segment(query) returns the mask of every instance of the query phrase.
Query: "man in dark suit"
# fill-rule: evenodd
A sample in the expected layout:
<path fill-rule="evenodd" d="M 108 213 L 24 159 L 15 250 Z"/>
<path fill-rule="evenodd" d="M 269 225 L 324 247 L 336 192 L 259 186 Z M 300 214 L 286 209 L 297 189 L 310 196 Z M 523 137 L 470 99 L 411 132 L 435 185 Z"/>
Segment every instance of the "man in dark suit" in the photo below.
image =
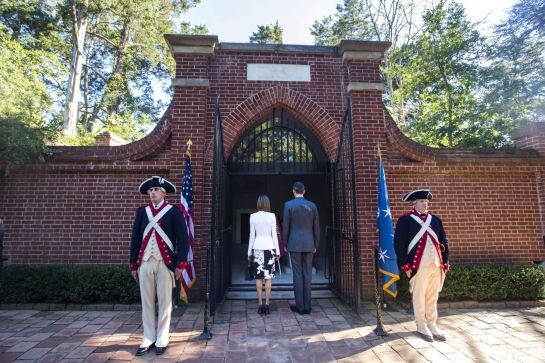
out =
<path fill-rule="evenodd" d="M 175 285 L 175 275 L 179 279 L 186 265 L 189 246 L 187 230 L 183 214 L 179 208 L 170 204 L 165 199 L 166 194 L 175 192 L 175 186 L 162 177 L 154 176 L 142 182 L 139 188 L 140 193 L 150 197 L 150 203 L 146 206 L 141 207 L 137 210 L 131 236 L 130 263 L 130 268 L 133 278 L 139 283 L 142 303 L 142 316 L 144 332 L 142 341 L 136 353 L 137 356 L 143 355 L 155 346 L 156 354 L 161 355 L 165 352 L 169 339 L 169 333 L 172 304 L 172 290 Z M 158 313 L 156 322 L 155 305 L 155 296 L 158 300 Z"/>
<path fill-rule="evenodd" d="M 296 305 L 289 306 L 291 310 L 300 314 L 310 314 L 311 308 L 312 261 L 320 240 L 320 231 L 318 211 L 316 205 L 312 202 L 304 198 L 305 188 L 303 182 L 296 182 L 293 186 L 293 191 L 294 199 L 285 203 L 283 214 L 283 239 L 287 245 L 287 249 L 291 257 L 291 261 Z"/>

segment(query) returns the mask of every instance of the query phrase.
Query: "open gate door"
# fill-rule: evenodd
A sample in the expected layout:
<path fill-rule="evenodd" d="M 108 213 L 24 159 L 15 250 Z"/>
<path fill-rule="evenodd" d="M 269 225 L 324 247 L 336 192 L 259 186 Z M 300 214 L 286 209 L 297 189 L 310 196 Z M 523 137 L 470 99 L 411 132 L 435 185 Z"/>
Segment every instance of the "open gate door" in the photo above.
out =
<path fill-rule="evenodd" d="M 211 229 L 210 293 L 210 315 L 214 315 L 218 304 L 223 300 L 227 289 L 230 283 L 231 276 L 230 255 L 229 250 L 231 234 L 230 216 L 228 212 L 230 190 L 229 189 L 229 176 L 224 156 L 222 125 L 218 96 L 216 100 L 214 128 L 214 138 L 212 188 Z"/>
<path fill-rule="evenodd" d="M 360 312 L 360 255 L 357 228 L 357 212 L 355 186 L 355 169 L 353 135 L 350 101 L 348 101 L 347 108 L 343 119 L 336 160 L 332 167 L 330 184 L 331 188 L 331 225 L 327 227 L 328 235 L 330 239 L 330 251 L 329 255 L 330 271 L 330 282 L 331 288 L 340 298 L 351 306 L 355 311 Z"/>

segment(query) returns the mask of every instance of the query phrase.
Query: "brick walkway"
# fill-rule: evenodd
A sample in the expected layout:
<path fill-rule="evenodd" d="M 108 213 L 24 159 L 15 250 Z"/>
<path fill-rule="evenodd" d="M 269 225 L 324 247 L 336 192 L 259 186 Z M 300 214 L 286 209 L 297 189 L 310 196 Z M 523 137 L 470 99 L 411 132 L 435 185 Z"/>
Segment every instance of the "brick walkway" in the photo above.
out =
<path fill-rule="evenodd" d="M 197 339 L 202 329 L 202 305 L 190 305 L 182 315 L 173 317 L 171 341 L 167 351 L 160 361 L 247 362 L 326 362 L 333 361 L 350 362 L 451 361 L 455 362 L 474 361 L 500 361 L 545 362 L 545 308 L 449 310 L 441 312 L 440 325 L 448 334 L 448 341 L 429 343 L 415 337 L 413 319 L 402 311 L 384 312 L 386 326 L 391 335 L 385 339 L 376 337 L 371 330 L 376 326 L 371 305 L 359 316 L 336 299 L 315 300 L 312 315 L 299 316 L 292 313 L 286 300 L 273 301 L 271 314 L 263 318 L 256 314 L 256 302 L 228 301 L 222 305 L 213 327 L 214 338 L 208 343 Z M 0 310 L 0 362 L 22 361 L 55 362 L 144 361 L 159 360 L 152 351 L 142 358 L 134 358 L 134 353 L 142 336 L 140 312 L 96 311 L 46 311 Z"/>

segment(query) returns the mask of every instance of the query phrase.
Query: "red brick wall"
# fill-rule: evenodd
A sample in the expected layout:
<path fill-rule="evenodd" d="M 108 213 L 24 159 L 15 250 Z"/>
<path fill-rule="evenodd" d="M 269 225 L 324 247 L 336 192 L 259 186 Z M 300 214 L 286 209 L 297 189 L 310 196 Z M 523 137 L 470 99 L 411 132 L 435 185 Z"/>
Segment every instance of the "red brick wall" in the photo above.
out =
<path fill-rule="evenodd" d="M 221 97 L 226 157 L 245 130 L 275 106 L 285 107 L 299 117 L 319 139 L 331 160 L 335 159 L 341 121 L 345 110 L 347 97 L 351 98 L 354 135 L 358 220 L 363 292 L 369 296 L 372 284 L 372 248 L 377 240 L 375 229 L 377 185 L 375 151 L 379 141 L 383 154 L 394 218 L 410 209 L 400 201 L 401 195 L 412 188 L 430 187 L 435 197 L 430 208 L 443 219 L 451 244 L 453 262 L 490 262 L 527 263 L 545 259 L 543 239 L 543 160 L 533 149 L 545 144 L 545 132 L 530 141 L 527 134 L 518 142 L 521 148 L 513 151 L 432 149 L 419 145 L 403 136 L 384 109 L 380 91 L 346 91 L 349 82 L 380 82 L 377 60 L 342 60 L 341 55 L 332 53 L 225 51 L 219 47 L 212 56 L 176 54 L 176 78 L 209 79 L 211 87 L 175 87 L 171 106 L 156 129 L 141 141 L 121 147 L 56 148 L 56 154 L 46 165 L 26 167 L 0 180 L 0 214 L 6 223 L 5 252 L 16 263 L 54 263 L 58 262 L 103 264 L 127 262 L 131 224 L 135 208 L 147 201 L 136 192 L 141 180 L 151 175 L 163 175 L 179 186 L 183 173 L 183 155 L 187 139 L 192 139 L 195 202 L 196 264 L 199 276 L 204 277 L 205 247 L 210 242 L 212 145 L 215 97 Z M 311 82 L 259 82 L 246 80 L 247 63 L 310 64 Z M 192 298 L 197 298 L 202 291 L 202 283 L 192 291 Z M 171 203 L 180 200 L 177 194 L 169 197 Z"/>

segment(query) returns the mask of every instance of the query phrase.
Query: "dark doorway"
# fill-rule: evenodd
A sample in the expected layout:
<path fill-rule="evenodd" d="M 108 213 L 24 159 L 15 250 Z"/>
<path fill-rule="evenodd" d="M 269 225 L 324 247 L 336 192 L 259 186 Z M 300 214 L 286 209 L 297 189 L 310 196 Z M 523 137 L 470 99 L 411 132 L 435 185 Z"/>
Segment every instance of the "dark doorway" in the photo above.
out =
<path fill-rule="evenodd" d="M 321 234 L 321 242 L 314 260 L 313 283 L 328 283 L 329 279 L 327 252 L 326 226 L 330 219 L 330 189 L 328 173 L 330 167 L 326 154 L 318 140 L 302 123 L 287 110 L 280 108 L 276 108 L 256 122 L 254 126 L 243 135 L 234 148 L 227 166 L 230 177 L 230 197 L 232 229 L 230 252 L 231 250 L 231 284 L 254 284 L 244 280 L 244 268 L 246 264 L 249 230 L 249 216 L 256 211 L 257 198 L 261 194 L 265 194 L 271 199 L 271 212 L 275 213 L 281 221 L 284 203 L 293 198 L 291 189 L 295 181 L 303 181 L 307 190 L 306 197 L 317 205 L 320 214 Z M 292 284 L 289 255 L 281 259 L 280 270 L 276 275 L 275 284 Z"/>
<path fill-rule="evenodd" d="M 326 227 L 329 219 L 329 206 L 330 200 L 328 179 L 326 175 L 259 175 L 255 176 L 249 175 L 231 176 L 231 196 L 233 231 L 232 235 L 231 248 L 232 284 L 254 284 L 244 280 L 244 268 L 247 254 L 249 233 L 249 215 L 257 211 L 256 207 L 257 199 L 260 194 L 265 194 L 271 199 L 271 212 L 276 214 L 281 221 L 284 202 L 293 198 L 291 189 L 295 181 L 301 181 L 305 184 L 307 191 L 305 197 L 315 203 L 318 207 L 321 227 L 321 242 L 314 259 L 313 283 L 328 283 L 328 272 Z M 291 284 L 292 281 L 289 256 L 284 256 L 281 261 L 280 271 L 278 271 L 274 283 Z"/>

